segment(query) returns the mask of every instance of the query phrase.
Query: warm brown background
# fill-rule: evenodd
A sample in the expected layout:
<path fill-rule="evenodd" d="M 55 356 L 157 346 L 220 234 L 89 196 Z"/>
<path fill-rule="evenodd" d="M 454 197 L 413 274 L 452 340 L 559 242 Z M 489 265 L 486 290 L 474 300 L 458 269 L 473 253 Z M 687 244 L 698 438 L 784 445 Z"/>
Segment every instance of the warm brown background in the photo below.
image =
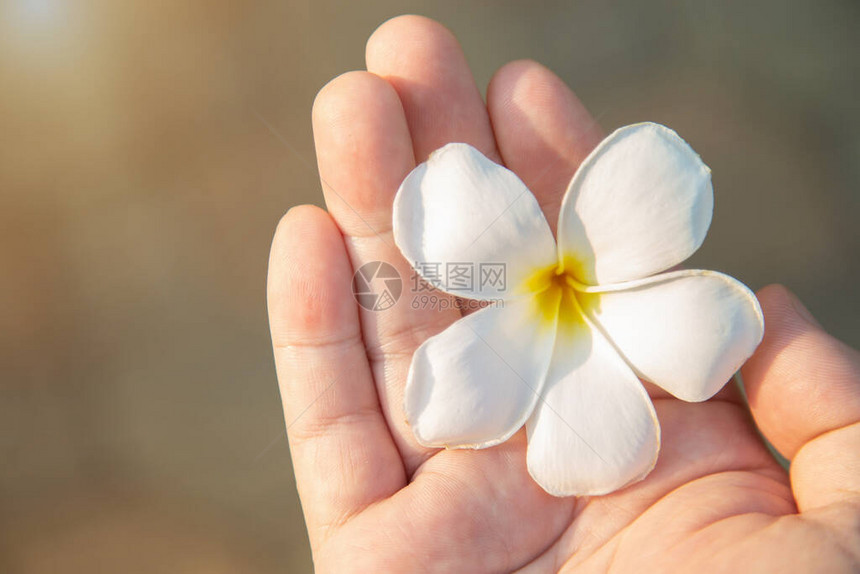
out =
<path fill-rule="evenodd" d="M 512 58 L 540 59 L 567 80 L 607 129 L 646 119 L 674 126 L 713 167 L 717 196 L 714 226 L 694 264 L 726 271 L 757 287 L 779 280 L 795 289 L 828 329 L 860 346 L 860 103 L 860 34 L 860 4 L 853 1 L 671 2 L 347 2 L 298 0 L 212 1 L 6 0 L 0 3 L 0 270 L 0 571 L 13 573 L 168 572 L 247 573 L 308 572 L 310 560 L 285 440 L 265 318 L 264 281 L 270 235 L 280 215 L 294 203 L 322 201 L 314 168 L 309 114 L 315 92 L 333 75 L 362 65 L 365 39 L 380 22 L 398 13 L 417 12 L 438 18 L 457 33 L 482 87 L 496 68 Z M 273 136 L 263 122 L 270 122 L 286 143 Z"/>

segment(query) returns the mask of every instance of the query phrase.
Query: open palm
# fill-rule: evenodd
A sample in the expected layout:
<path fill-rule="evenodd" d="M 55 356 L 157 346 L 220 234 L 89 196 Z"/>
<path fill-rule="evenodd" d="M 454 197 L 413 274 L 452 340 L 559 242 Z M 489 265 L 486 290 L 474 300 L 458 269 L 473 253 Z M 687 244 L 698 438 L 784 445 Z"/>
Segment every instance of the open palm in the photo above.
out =
<path fill-rule="evenodd" d="M 403 302 L 379 313 L 359 308 L 351 294 L 353 271 L 370 261 L 389 261 L 407 281 L 413 275 L 391 237 L 392 199 L 403 178 L 435 149 L 451 141 L 466 142 L 515 172 L 535 194 L 549 221 L 555 223 L 564 188 L 581 161 L 603 135 L 571 91 L 553 73 L 531 61 L 508 63 L 491 80 L 485 105 L 454 37 L 434 21 L 410 16 L 390 20 L 376 31 L 367 44 L 367 70 L 338 76 L 319 93 L 313 110 L 316 148 L 328 212 L 309 206 L 294 208 L 282 220 L 273 243 L 269 281 L 270 322 L 292 456 L 316 565 L 320 572 L 440 571 L 445 572 L 565 571 L 574 572 L 805 572 L 854 571 L 860 561 L 860 356 L 823 332 L 792 295 L 780 287 L 765 288 L 759 295 L 767 322 L 764 342 L 744 370 L 754 421 L 778 449 L 792 460 L 791 477 L 768 453 L 738 389 L 730 385 L 706 403 L 684 403 L 648 385 L 662 427 L 662 449 L 657 466 L 646 480 L 604 497 L 554 498 L 539 488 L 526 473 L 524 431 L 500 446 L 480 451 L 426 449 L 417 444 L 402 414 L 403 390 L 412 353 L 418 345 L 462 316 L 449 299 L 441 296 L 439 306 L 416 309 Z"/>

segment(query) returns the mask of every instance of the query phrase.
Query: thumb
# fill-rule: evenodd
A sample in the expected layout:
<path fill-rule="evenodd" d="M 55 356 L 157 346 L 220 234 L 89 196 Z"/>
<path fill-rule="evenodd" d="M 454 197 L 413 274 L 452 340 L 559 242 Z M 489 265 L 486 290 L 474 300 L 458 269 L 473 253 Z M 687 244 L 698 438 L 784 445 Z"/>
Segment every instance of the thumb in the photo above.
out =
<path fill-rule="evenodd" d="M 827 334 L 795 296 L 783 286 L 770 286 L 761 290 L 758 295 L 765 318 L 765 334 L 761 345 L 742 370 L 751 410 L 758 426 L 775 448 L 792 461 L 792 485 L 801 511 L 860 494 L 860 353 Z"/>

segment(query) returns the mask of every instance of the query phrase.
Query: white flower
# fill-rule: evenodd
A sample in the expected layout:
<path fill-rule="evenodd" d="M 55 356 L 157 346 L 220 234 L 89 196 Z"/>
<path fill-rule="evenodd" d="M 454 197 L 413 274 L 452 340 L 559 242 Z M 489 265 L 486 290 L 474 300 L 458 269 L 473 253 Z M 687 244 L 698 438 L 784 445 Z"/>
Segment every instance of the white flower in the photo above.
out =
<path fill-rule="evenodd" d="M 504 300 L 463 318 L 422 344 L 414 353 L 405 392 L 405 414 L 418 441 L 427 447 L 484 448 L 504 442 L 525 423 L 528 437 L 528 471 L 546 491 L 556 496 L 605 494 L 645 477 L 655 465 L 660 443 L 660 431 L 654 408 L 639 378 L 652 382 L 684 401 L 703 401 L 714 395 L 753 352 L 763 336 L 763 318 L 756 298 L 745 285 L 719 272 L 691 270 L 660 273 L 682 262 L 702 244 L 711 220 L 714 200 L 709 168 L 674 131 L 650 122 L 620 128 L 604 140 L 583 163 L 571 181 L 560 209 L 557 244 L 535 198 L 513 172 L 492 162 L 469 145 L 454 142 L 436 151 L 404 180 L 394 202 L 394 238 L 401 251 L 413 265 L 468 263 L 476 267 L 473 288 L 450 292 L 462 297 Z M 478 266 L 490 263 L 504 263 L 507 283 L 500 291 L 482 284 Z"/>

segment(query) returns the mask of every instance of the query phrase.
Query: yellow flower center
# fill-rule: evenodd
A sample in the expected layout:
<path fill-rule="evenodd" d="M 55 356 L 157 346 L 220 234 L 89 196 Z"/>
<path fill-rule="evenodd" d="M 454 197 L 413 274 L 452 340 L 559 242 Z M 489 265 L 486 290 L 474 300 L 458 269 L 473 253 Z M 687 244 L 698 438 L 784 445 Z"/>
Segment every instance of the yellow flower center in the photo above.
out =
<path fill-rule="evenodd" d="M 573 330 L 586 326 L 583 311 L 582 299 L 587 295 L 577 288 L 581 285 L 568 269 L 563 269 L 557 263 L 534 273 L 526 283 L 526 290 L 534 295 L 534 301 L 536 305 L 536 311 L 540 320 L 548 326 L 558 325 L 558 329 Z"/>

